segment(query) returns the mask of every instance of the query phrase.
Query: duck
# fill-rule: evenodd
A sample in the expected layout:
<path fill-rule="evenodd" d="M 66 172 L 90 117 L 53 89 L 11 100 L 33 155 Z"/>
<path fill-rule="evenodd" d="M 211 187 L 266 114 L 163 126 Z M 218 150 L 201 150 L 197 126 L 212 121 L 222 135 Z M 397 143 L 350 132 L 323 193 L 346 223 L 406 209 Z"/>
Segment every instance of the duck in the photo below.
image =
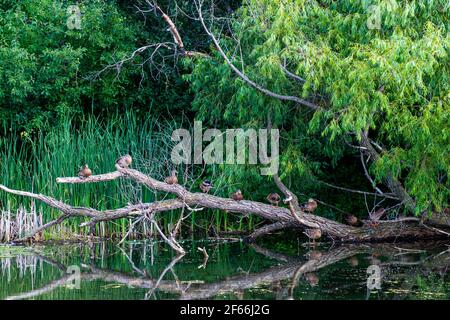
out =
<path fill-rule="evenodd" d="M 316 274 L 312 273 L 307 273 L 305 276 L 306 281 L 310 284 L 311 287 L 314 287 L 318 285 L 319 283 L 319 278 Z"/>
<path fill-rule="evenodd" d="M 318 206 L 316 201 L 314 199 L 310 198 L 307 202 L 301 205 L 301 209 L 305 212 L 312 213 L 316 210 L 317 206 Z"/>
<path fill-rule="evenodd" d="M 270 193 L 267 197 L 268 202 L 278 207 L 279 203 L 281 199 L 280 195 L 277 193 Z"/>
<path fill-rule="evenodd" d="M 379 210 L 369 212 L 369 216 L 370 220 L 375 221 L 375 222 L 380 220 L 386 212 L 387 211 L 383 208 L 377 209 Z"/>
<path fill-rule="evenodd" d="M 209 180 L 205 180 L 200 184 L 200 188 L 203 193 L 208 193 L 211 189 L 213 186 L 211 181 Z"/>
<path fill-rule="evenodd" d="M 125 155 L 120 157 L 116 162 L 119 166 L 123 168 L 127 168 L 131 165 L 132 161 L 132 157 L 128 154 Z"/>
<path fill-rule="evenodd" d="M 171 175 L 165 178 L 164 182 L 171 185 L 176 184 L 178 183 L 178 179 L 176 175 L 178 172 L 176 170 L 172 170 Z"/>
<path fill-rule="evenodd" d="M 239 201 L 244 199 L 242 193 L 240 189 L 237 190 L 237 191 L 231 194 L 231 198 L 236 201 Z"/>
<path fill-rule="evenodd" d="M 315 240 L 319 239 L 320 238 L 322 234 L 320 229 L 316 228 L 312 228 L 310 229 L 306 229 L 305 232 L 302 232 L 311 240 L 312 240 L 313 245 L 315 244 Z"/>
<path fill-rule="evenodd" d="M 351 214 L 350 214 L 345 217 L 346 224 L 347 223 L 349 225 L 354 226 L 358 226 L 359 222 L 357 217 Z"/>
<path fill-rule="evenodd" d="M 88 178 L 88 177 L 92 176 L 92 172 L 90 168 L 89 170 L 88 164 L 85 164 L 85 165 L 81 167 L 78 173 L 78 177 L 82 179 Z"/>
<path fill-rule="evenodd" d="M 359 261 L 358 258 L 355 257 L 351 257 L 349 260 L 350 265 L 354 267 L 355 267 L 359 265 Z"/>
<path fill-rule="evenodd" d="M 316 260 L 320 259 L 323 255 L 324 254 L 320 251 L 313 250 L 309 252 L 308 255 L 309 260 Z"/>

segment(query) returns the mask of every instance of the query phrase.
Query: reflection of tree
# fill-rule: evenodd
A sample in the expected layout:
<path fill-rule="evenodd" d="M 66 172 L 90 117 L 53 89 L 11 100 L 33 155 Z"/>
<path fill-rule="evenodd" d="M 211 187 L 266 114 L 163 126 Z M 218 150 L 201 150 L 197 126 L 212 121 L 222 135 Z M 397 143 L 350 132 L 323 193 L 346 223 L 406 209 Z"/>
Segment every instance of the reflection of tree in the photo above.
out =
<path fill-rule="evenodd" d="M 271 251 L 256 245 L 252 246 L 255 251 L 269 258 L 278 260 L 282 265 L 272 267 L 262 272 L 238 275 L 213 283 L 205 283 L 201 281 L 180 281 L 172 268 L 182 259 L 181 255 L 172 260 L 157 279 L 149 277 L 145 271 L 139 271 L 140 276 L 135 276 L 99 268 L 92 265 L 82 265 L 81 280 L 86 281 L 102 280 L 102 281 L 122 284 L 136 288 L 149 289 L 144 298 L 150 299 L 156 290 L 177 295 L 181 299 L 189 300 L 210 298 L 220 294 L 229 293 L 241 293 L 246 289 L 252 288 L 264 284 L 271 284 L 278 298 L 292 298 L 293 291 L 302 277 L 312 285 L 319 279 L 315 272 L 323 268 L 352 257 L 358 254 L 367 254 L 377 257 L 381 255 L 389 255 L 397 258 L 387 263 L 379 264 L 383 266 L 401 266 L 405 264 L 405 255 L 427 252 L 414 248 L 414 244 L 408 244 L 408 247 L 402 248 L 384 244 L 363 245 L 359 244 L 348 244 L 332 248 L 327 251 L 312 251 L 304 257 L 294 257 Z M 60 263 L 36 253 L 42 260 L 53 265 L 61 270 L 65 275 L 41 288 L 18 295 L 8 297 L 8 299 L 29 299 L 49 292 L 59 287 L 66 285 L 69 275 L 65 274 L 67 268 Z M 443 270 L 448 267 L 450 260 L 450 251 L 446 250 L 434 255 L 429 255 L 415 263 L 421 266 L 417 272 L 423 273 Z M 280 287 L 280 283 L 284 280 L 290 280 L 291 284 L 287 290 Z M 176 280 L 164 280 L 163 278 L 170 271 Z M 412 287 L 405 282 L 399 285 L 405 286 L 402 291 L 410 291 Z M 389 273 L 382 276 L 386 279 L 400 275 Z M 135 272 L 137 267 L 133 265 Z M 431 247 L 436 244 L 429 244 Z"/>

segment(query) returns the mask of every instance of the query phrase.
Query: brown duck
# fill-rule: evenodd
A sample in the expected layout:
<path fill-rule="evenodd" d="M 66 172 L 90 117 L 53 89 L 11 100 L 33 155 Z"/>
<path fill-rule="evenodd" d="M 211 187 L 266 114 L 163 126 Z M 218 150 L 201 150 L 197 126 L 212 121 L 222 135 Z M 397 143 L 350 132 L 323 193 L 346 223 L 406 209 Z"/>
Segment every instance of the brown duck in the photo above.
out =
<path fill-rule="evenodd" d="M 238 189 L 237 191 L 231 194 L 231 198 L 236 201 L 239 201 L 244 199 L 241 190 Z"/>
<path fill-rule="evenodd" d="M 281 199 L 280 195 L 277 193 L 270 193 L 267 197 L 268 202 L 272 204 L 273 205 L 278 206 Z"/>
<path fill-rule="evenodd" d="M 381 208 L 375 211 L 371 211 L 369 214 L 369 216 L 370 220 L 375 221 L 375 222 L 380 220 L 384 215 L 386 212 L 384 208 Z"/>
<path fill-rule="evenodd" d="M 309 260 L 316 260 L 320 259 L 323 255 L 323 253 L 319 251 L 313 250 L 309 252 L 308 255 Z"/>
<path fill-rule="evenodd" d="M 355 216 L 351 214 L 350 214 L 345 217 L 346 224 L 347 223 L 349 225 L 354 226 L 358 226 L 359 224 L 358 218 Z"/>
<path fill-rule="evenodd" d="M 81 167 L 78 173 L 78 177 L 82 179 L 84 179 L 90 177 L 92 175 L 92 171 L 89 168 L 87 164 L 85 164 L 85 165 Z"/>
<path fill-rule="evenodd" d="M 306 229 L 305 232 L 302 232 L 311 240 L 312 240 L 313 245 L 315 244 L 315 240 L 319 239 L 320 238 L 322 234 L 320 229 L 316 228 L 312 228 L 310 229 Z"/>
<path fill-rule="evenodd" d="M 369 221 L 368 225 L 374 227 L 378 226 L 379 222 L 379 220 L 383 217 L 386 212 L 387 211 L 383 208 L 377 209 L 379 210 L 369 212 L 369 217 L 370 221 Z"/>
<path fill-rule="evenodd" d="M 200 184 L 200 188 L 203 193 L 208 193 L 211 189 L 213 186 L 211 182 L 212 181 L 206 180 L 205 180 Z"/>
<path fill-rule="evenodd" d="M 119 158 L 116 162 L 119 166 L 123 168 L 127 168 L 131 165 L 132 161 L 132 157 L 128 154 L 125 155 Z"/>
<path fill-rule="evenodd" d="M 314 287 L 318 285 L 319 283 L 319 278 L 316 274 L 312 273 L 307 273 L 305 276 L 306 281 L 310 284 L 311 287 Z"/>
<path fill-rule="evenodd" d="M 310 198 L 307 202 L 301 205 L 301 209 L 305 212 L 312 213 L 317 209 L 317 203 L 314 199 Z"/>
<path fill-rule="evenodd" d="M 178 183 L 178 179 L 176 175 L 178 172 L 176 170 L 172 170 L 171 175 L 165 178 L 164 182 L 168 184 L 172 184 L 170 185 L 176 184 Z"/>

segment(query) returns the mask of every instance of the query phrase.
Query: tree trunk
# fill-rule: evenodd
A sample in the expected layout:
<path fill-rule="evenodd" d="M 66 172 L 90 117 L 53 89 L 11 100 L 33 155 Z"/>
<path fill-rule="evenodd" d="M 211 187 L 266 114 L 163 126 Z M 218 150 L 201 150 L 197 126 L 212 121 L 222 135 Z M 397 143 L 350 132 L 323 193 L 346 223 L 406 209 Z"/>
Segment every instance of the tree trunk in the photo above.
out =
<path fill-rule="evenodd" d="M 293 228 L 301 230 L 308 228 L 319 228 L 323 234 L 334 241 L 347 242 L 371 242 L 392 241 L 400 239 L 417 239 L 446 237 L 450 235 L 448 227 L 442 227 L 428 226 L 415 218 L 405 218 L 393 221 L 381 221 L 375 226 L 366 224 L 362 227 L 355 227 L 343 224 L 317 215 L 305 213 L 299 209 L 292 211 L 287 208 L 274 206 L 263 203 L 247 200 L 237 201 L 208 194 L 190 192 L 184 187 L 178 184 L 171 185 L 153 178 L 133 169 L 116 166 L 117 171 L 82 179 L 78 177 L 57 178 L 57 183 L 92 183 L 104 181 L 109 181 L 120 178 L 130 179 L 153 190 L 173 194 L 177 198 L 161 201 L 133 205 L 113 210 L 100 211 L 91 208 L 73 207 L 53 198 L 38 194 L 10 189 L 0 184 L 0 189 L 13 194 L 29 197 L 42 201 L 48 205 L 61 211 L 62 215 L 56 220 L 46 224 L 47 228 L 68 218 L 77 217 L 84 217 L 91 220 L 81 225 L 91 227 L 100 222 L 132 217 L 137 218 L 171 210 L 183 208 L 193 211 L 200 211 L 204 208 L 215 209 L 244 214 L 252 214 L 272 222 L 272 225 L 256 230 L 248 239 L 253 240 L 259 236 L 278 230 Z M 36 234 L 44 229 L 40 229 L 20 240 L 25 242 Z M 291 192 L 283 189 L 285 195 Z"/>

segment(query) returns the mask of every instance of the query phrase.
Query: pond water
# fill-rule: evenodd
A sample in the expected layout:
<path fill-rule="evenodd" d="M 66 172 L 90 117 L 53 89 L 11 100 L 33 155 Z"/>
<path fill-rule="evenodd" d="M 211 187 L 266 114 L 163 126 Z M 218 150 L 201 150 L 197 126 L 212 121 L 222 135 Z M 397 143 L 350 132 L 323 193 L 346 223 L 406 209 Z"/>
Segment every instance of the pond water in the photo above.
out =
<path fill-rule="evenodd" d="M 145 241 L 129 242 L 119 244 L 104 242 L 93 244 L 79 244 L 37 245 L 32 247 L 0 246 L 0 299 L 231 299 L 450 299 L 450 283 L 447 268 L 450 263 L 449 242 L 435 242 L 407 244 L 348 245 L 342 246 L 320 245 L 313 249 L 297 241 L 264 243 L 256 245 L 248 245 L 241 242 L 197 241 L 186 241 L 182 243 L 188 254 L 179 259 L 164 243 Z M 210 256 L 207 261 L 197 247 L 204 247 Z"/>

